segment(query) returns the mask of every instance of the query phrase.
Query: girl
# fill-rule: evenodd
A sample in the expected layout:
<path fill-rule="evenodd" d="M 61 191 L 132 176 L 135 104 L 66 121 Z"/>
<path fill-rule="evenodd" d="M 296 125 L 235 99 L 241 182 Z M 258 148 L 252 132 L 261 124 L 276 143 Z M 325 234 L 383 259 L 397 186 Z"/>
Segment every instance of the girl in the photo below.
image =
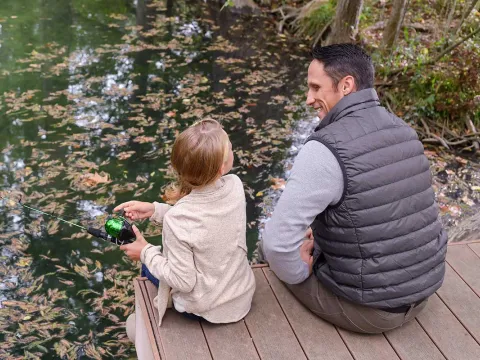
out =
<path fill-rule="evenodd" d="M 141 260 L 150 274 L 159 280 L 159 290 L 155 302 L 159 312 L 160 324 L 166 309 L 170 292 L 174 307 L 178 312 L 203 318 L 212 323 L 227 323 L 239 321 L 249 312 L 255 287 L 254 276 L 247 259 L 246 234 L 246 206 L 244 190 L 241 180 L 235 175 L 225 175 L 231 170 L 233 162 L 232 146 L 226 133 L 218 122 L 211 120 L 202 120 L 189 127 L 178 136 L 173 146 L 171 162 L 177 176 L 177 183 L 170 187 L 166 193 L 169 202 L 176 202 L 174 206 L 165 204 L 130 201 L 117 206 L 114 211 L 123 209 L 127 218 L 134 220 L 149 218 L 158 223 L 163 223 L 163 251 L 147 242 L 135 226 L 136 242 L 119 247 L 133 260 Z"/>

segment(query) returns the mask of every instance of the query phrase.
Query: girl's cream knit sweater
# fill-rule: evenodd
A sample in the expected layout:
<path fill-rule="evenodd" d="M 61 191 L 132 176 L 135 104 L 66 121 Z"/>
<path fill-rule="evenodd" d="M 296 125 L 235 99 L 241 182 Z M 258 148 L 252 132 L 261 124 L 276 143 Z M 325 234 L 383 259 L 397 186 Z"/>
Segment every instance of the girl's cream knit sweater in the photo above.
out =
<path fill-rule="evenodd" d="M 236 175 L 226 175 L 212 184 L 200 189 L 195 189 L 176 203 L 173 207 L 166 204 L 155 203 L 155 212 L 150 219 L 160 223 L 163 221 L 163 254 L 160 247 L 148 245 L 141 251 L 141 260 L 153 275 L 160 280 L 159 291 L 155 301 L 161 320 L 166 309 L 170 291 L 175 308 L 178 312 L 186 312 L 198 315 L 213 323 L 224 323 L 235 322 L 243 318 L 249 312 L 255 287 L 255 279 L 247 259 L 246 234 L 246 203 L 242 181 Z"/>

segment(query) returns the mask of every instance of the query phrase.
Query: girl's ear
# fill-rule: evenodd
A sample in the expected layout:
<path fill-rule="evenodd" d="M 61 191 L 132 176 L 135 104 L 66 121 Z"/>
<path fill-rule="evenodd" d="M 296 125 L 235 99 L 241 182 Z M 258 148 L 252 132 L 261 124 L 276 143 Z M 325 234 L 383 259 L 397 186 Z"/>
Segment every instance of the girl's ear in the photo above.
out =
<path fill-rule="evenodd" d="M 222 176 L 225 174 L 226 163 L 222 163 L 221 167 L 219 171 L 219 175 Z"/>

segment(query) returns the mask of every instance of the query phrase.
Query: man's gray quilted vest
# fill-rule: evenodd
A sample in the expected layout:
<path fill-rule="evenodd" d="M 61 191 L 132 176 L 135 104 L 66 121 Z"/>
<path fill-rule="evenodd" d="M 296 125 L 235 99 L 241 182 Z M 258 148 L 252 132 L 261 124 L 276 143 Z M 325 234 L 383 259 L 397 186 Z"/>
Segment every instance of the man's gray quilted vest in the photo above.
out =
<path fill-rule="evenodd" d="M 314 271 L 319 280 L 334 293 L 353 302 L 379 308 L 394 308 L 414 303 L 431 295 L 441 286 L 444 276 L 447 235 L 438 219 L 438 209 L 434 198 L 428 161 L 424 154 L 424 149 L 414 130 L 403 121 L 381 107 L 375 89 L 366 89 L 346 96 L 331 110 L 307 141 L 316 140 L 328 147 L 338 159 L 344 175 L 344 193 L 338 204 L 329 207 L 316 218 L 313 224 L 315 243 L 315 258 Z"/>

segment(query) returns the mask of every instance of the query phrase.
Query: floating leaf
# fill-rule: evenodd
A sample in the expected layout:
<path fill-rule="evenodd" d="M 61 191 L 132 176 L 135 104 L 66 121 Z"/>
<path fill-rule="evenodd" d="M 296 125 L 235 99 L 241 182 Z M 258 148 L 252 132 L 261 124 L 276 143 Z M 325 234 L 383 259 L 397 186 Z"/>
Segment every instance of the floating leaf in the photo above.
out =
<path fill-rule="evenodd" d="M 106 183 L 110 183 L 109 174 L 101 175 L 96 172 L 93 174 L 85 174 L 82 178 L 82 183 L 88 186 L 96 186 L 97 184 Z"/>

